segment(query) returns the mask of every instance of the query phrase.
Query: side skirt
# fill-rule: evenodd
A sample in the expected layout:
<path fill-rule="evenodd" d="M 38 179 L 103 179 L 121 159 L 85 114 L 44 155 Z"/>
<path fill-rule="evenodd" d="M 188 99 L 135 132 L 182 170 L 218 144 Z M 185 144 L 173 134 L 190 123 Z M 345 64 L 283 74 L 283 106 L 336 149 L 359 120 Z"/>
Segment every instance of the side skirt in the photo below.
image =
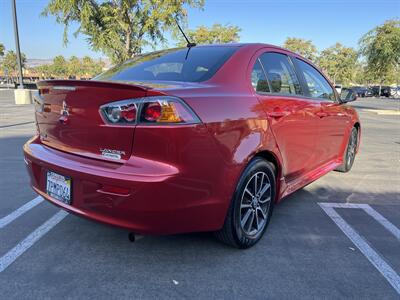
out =
<path fill-rule="evenodd" d="M 282 188 L 280 192 L 279 202 L 285 197 L 302 188 L 330 172 L 337 168 L 342 162 L 339 158 L 338 160 L 331 161 L 325 164 L 321 167 L 310 172 L 302 176 L 287 182 L 283 179 L 281 183 Z"/>

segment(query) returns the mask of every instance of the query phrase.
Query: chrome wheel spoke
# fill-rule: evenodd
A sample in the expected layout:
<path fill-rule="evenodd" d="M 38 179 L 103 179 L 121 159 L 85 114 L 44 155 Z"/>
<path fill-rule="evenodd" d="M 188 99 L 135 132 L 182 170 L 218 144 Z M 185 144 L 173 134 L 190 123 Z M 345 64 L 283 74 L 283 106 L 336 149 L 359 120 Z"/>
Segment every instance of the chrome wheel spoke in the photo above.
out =
<path fill-rule="evenodd" d="M 258 191 L 257 187 L 258 173 L 255 174 L 254 183 L 254 192 L 257 196 L 257 189 Z"/>
<path fill-rule="evenodd" d="M 242 209 L 249 208 L 253 207 L 251 205 L 251 203 L 241 203 L 241 207 L 240 208 Z"/>
<path fill-rule="evenodd" d="M 246 186 L 245 192 L 247 192 L 253 199 L 254 196 L 248 189 Z"/>
<path fill-rule="evenodd" d="M 268 183 L 266 183 L 264 187 L 262 189 L 259 194 L 260 199 L 270 187 L 270 184 Z"/>
<path fill-rule="evenodd" d="M 265 174 L 263 172 L 261 178 L 260 191 L 257 192 L 257 193 L 260 197 L 261 193 L 261 192 L 263 188 L 261 187 L 263 187 L 264 179 Z"/>
<path fill-rule="evenodd" d="M 244 216 L 241 220 L 241 224 L 243 228 L 244 228 L 252 212 L 252 210 L 250 209 L 248 210 L 247 210 Z"/>
<path fill-rule="evenodd" d="M 263 219 L 265 220 L 267 218 L 266 214 L 261 207 L 257 209 L 259 210 L 257 211 L 260 211 Z"/>
<path fill-rule="evenodd" d="M 260 204 L 264 204 L 271 201 L 271 197 L 267 197 L 264 199 L 260 199 L 259 202 Z"/>
<path fill-rule="evenodd" d="M 256 229 L 258 232 L 259 228 L 259 222 L 257 210 L 254 212 L 255 219 L 256 223 L 255 221 L 256 225 Z"/>
<path fill-rule="evenodd" d="M 251 232 L 252 227 L 254 220 L 254 218 L 255 214 L 253 210 L 250 210 L 251 214 L 250 223 L 249 221 L 247 231 L 250 232 Z"/>

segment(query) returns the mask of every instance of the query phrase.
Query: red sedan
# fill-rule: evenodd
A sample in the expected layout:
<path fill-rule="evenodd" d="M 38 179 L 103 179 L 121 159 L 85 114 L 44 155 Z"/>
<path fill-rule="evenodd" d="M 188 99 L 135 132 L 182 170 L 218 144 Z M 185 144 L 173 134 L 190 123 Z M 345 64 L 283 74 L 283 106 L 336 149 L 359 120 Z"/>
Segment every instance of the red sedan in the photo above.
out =
<path fill-rule="evenodd" d="M 98 221 L 126 228 L 136 233 L 149 234 L 168 234 L 203 231 L 214 231 L 220 240 L 235 247 L 246 248 L 255 244 L 265 232 L 275 203 L 332 170 L 347 172 L 351 169 L 358 148 L 360 136 L 360 124 L 356 111 L 344 103 L 356 99 L 351 92 L 339 96 L 327 78 L 311 63 L 298 55 L 278 47 L 262 44 L 229 44 L 165 50 L 139 56 L 109 70 L 90 81 L 67 81 L 61 80 L 43 81 L 38 84 L 39 91 L 35 98 L 37 134 L 24 145 L 25 160 L 33 189 L 47 200 L 72 213 Z"/>

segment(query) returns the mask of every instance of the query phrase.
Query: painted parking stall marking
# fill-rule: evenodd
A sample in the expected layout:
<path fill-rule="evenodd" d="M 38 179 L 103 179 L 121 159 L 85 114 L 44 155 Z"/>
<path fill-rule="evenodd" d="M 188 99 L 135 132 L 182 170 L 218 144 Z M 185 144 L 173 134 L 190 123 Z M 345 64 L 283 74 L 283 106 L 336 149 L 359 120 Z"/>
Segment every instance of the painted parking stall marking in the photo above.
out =
<path fill-rule="evenodd" d="M 52 217 L 30 234 L 22 241 L 19 243 L 12 249 L 2 257 L 0 259 L 0 272 L 2 272 L 21 255 L 38 241 L 42 237 L 47 233 L 55 226 L 65 218 L 69 214 L 64 211 L 59 211 Z"/>
<path fill-rule="evenodd" d="M 0 258 L 0 273 L 4 271 L 7 267 L 11 265 L 14 261 L 31 247 L 53 228 L 65 218 L 69 214 L 65 211 L 61 210 L 54 215 L 44 223 L 27 236 L 25 239 L 20 242 Z M 13 212 L 6 216 L 0 219 L 0 229 L 5 227 L 12 222 L 45 200 L 39 196 L 28 202 Z"/>
<path fill-rule="evenodd" d="M 44 200 L 40 195 L 22 206 L 13 212 L 6 216 L 0 219 L 0 229 L 3 228 L 16 219 L 25 213 L 39 204 Z"/>
<path fill-rule="evenodd" d="M 355 245 L 371 263 L 385 278 L 397 292 L 400 296 L 400 277 L 392 267 L 370 246 L 366 240 L 362 237 L 337 213 L 335 209 L 342 208 L 363 209 L 366 213 L 372 217 L 383 226 L 399 240 L 400 240 L 400 229 L 393 224 L 367 204 L 332 203 L 318 203 L 325 212 L 336 224 L 343 232 Z"/>

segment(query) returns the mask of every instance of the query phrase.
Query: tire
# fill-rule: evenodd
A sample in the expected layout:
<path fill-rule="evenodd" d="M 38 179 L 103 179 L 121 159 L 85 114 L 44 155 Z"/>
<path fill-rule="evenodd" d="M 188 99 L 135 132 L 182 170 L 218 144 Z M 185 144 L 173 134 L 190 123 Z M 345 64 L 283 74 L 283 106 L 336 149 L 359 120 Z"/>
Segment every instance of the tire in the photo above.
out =
<path fill-rule="evenodd" d="M 336 171 L 345 173 L 350 171 L 353 165 L 355 159 L 357 146 L 358 144 L 358 131 L 356 127 L 353 127 L 352 129 L 343 159 L 343 163 L 337 168 L 334 170 Z"/>
<path fill-rule="evenodd" d="M 257 243 L 263 235 L 269 223 L 273 209 L 276 192 L 276 183 L 275 168 L 273 164 L 261 158 L 254 158 L 248 165 L 243 172 L 239 180 L 236 188 L 222 229 L 214 234 L 217 239 L 226 244 L 238 248 L 243 249 L 251 247 Z"/>

